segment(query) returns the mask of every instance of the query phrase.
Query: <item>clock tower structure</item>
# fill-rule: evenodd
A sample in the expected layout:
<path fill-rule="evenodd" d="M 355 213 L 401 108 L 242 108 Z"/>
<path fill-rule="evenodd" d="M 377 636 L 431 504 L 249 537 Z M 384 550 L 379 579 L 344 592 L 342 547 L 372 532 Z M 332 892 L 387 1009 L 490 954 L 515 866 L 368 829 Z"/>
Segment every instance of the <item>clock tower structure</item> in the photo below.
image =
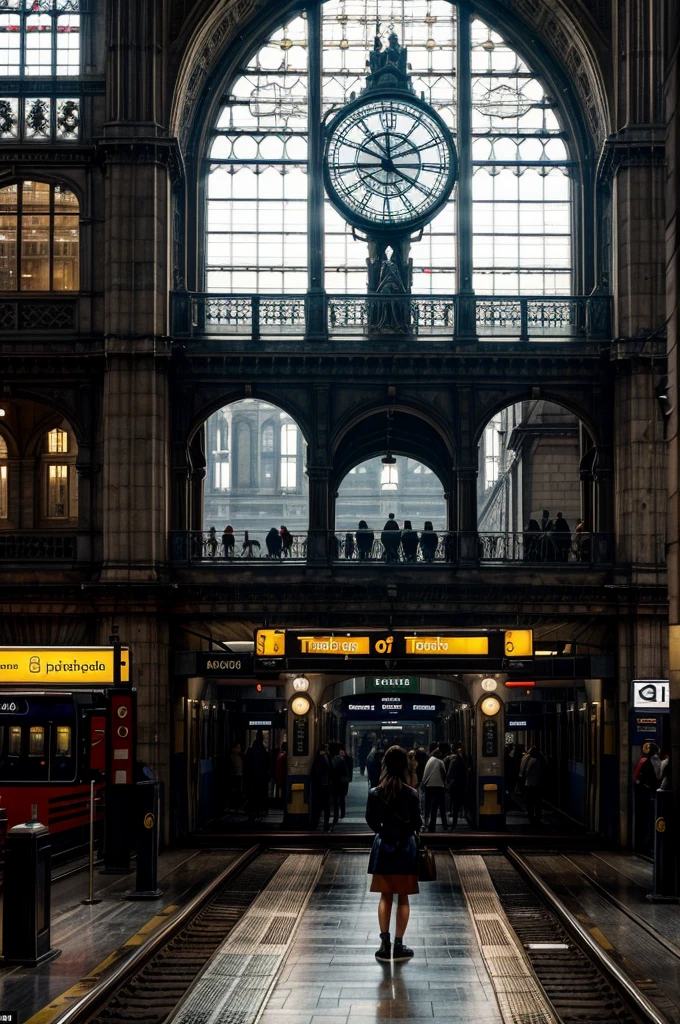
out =
<path fill-rule="evenodd" d="M 354 236 L 367 241 L 368 331 L 372 334 L 412 335 L 414 326 L 409 296 L 412 286 L 411 242 L 421 237 L 423 229 L 440 211 L 450 196 L 458 174 L 455 144 L 447 126 L 433 107 L 415 93 L 408 70 L 407 49 L 400 44 L 396 32 L 392 32 L 386 49 L 377 33 L 364 90 L 333 117 L 327 128 L 324 151 L 324 184 L 330 200 L 352 229 Z"/>

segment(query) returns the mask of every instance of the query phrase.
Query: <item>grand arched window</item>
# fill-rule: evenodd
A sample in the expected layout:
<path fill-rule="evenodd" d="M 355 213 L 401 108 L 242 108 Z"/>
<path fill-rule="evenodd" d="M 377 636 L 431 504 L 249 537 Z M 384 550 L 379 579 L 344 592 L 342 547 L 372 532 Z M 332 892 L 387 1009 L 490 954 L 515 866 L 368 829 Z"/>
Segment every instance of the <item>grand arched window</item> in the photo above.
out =
<path fill-rule="evenodd" d="M 407 47 L 414 89 L 436 108 L 453 133 L 460 158 L 460 182 L 448 202 L 411 248 L 414 294 L 448 294 L 473 290 L 479 295 L 566 295 L 572 293 L 572 173 L 574 158 L 559 109 L 548 85 L 493 27 L 450 0 L 328 0 L 320 6 L 310 4 L 276 30 L 230 78 L 207 145 L 205 288 L 213 293 L 300 293 L 319 286 L 331 293 L 363 294 L 366 290 L 366 247 L 309 182 L 321 172 L 319 120 L 340 108 L 362 89 L 377 21 L 384 42 L 393 29 Z M 315 231 L 323 238 L 323 246 L 315 245 Z"/>

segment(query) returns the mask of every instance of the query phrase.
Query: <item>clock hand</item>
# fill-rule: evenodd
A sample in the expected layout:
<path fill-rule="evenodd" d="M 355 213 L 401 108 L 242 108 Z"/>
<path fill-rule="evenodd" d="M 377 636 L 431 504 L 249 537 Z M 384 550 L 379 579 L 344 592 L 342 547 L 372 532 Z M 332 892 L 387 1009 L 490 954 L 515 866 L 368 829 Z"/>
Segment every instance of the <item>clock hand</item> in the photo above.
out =
<path fill-rule="evenodd" d="M 418 183 L 417 179 L 412 178 L 402 172 L 395 166 L 394 172 L 416 189 L 424 195 L 429 196 L 430 194 L 429 189 L 425 188 Z"/>

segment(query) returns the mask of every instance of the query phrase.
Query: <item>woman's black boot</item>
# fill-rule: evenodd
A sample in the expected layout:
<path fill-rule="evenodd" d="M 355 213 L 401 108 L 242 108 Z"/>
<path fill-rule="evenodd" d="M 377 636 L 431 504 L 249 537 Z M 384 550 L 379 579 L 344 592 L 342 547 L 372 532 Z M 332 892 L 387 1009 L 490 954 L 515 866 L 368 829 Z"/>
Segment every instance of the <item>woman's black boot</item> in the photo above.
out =
<path fill-rule="evenodd" d="M 396 937 L 394 942 L 393 961 L 402 961 L 411 959 L 414 955 L 414 951 L 403 944 L 403 938 Z"/>
<path fill-rule="evenodd" d="M 380 949 L 375 954 L 376 960 L 390 962 L 392 958 L 391 955 L 391 951 L 390 932 L 380 932 L 381 944 Z"/>

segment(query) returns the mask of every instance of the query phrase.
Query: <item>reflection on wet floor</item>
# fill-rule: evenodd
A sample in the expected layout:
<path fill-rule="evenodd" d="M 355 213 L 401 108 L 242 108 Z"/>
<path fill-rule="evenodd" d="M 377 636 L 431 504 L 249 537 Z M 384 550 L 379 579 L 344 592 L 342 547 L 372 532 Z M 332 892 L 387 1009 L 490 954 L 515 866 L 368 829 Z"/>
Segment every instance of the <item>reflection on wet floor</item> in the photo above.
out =
<path fill-rule="evenodd" d="M 329 854 L 321 877 L 303 917 L 293 947 L 261 1018 L 261 1024 L 362 1024 L 387 1018 L 398 1018 L 401 1024 L 437 1019 L 439 1024 L 501 1024 L 502 1018 L 478 948 L 452 860 L 448 854 L 437 856 L 438 882 L 421 884 L 421 893 L 411 898 L 412 911 L 406 939 L 415 952 L 414 961 L 400 964 L 378 964 L 373 955 L 378 946 L 377 895 L 368 892 L 367 852 Z"/>

